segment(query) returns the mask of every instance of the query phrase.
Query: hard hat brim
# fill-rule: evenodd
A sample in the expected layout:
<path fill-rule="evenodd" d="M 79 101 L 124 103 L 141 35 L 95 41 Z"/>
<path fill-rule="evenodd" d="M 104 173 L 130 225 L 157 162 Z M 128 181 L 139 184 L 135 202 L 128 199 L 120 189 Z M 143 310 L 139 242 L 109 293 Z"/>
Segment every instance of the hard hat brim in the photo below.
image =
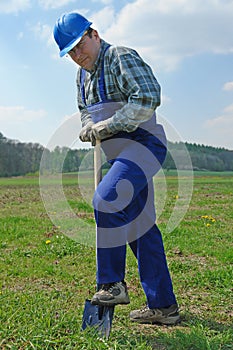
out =
<path fill-rule="evenodd" d="M 78 38 L 76 38 L 72 41 L 65 47 L 60 51 L 60 57 L 63 57 L 64 56 L 78 44 L 82 37 L 90 26 L 91 26 L 92 22 L 88 22 L 87 26 L 84 29 L 80 34 Z"/>

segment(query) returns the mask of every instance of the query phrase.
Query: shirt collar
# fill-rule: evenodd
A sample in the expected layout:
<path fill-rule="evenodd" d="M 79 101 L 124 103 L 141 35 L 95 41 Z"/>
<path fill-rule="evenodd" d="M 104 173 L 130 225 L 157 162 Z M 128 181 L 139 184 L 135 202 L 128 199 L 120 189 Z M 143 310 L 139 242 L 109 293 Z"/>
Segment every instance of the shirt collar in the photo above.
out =
<path fill-rule="evenodd" d="M 102 39 L 101 38 L 101 42 L 100 49 L 98 55 L 98 56 L 94 65 L 94 68 L 90 71 L 88 72 L 92 74 L 97 70 L 97 69 L 101 63 L 103 58 L 106 47 L 109 45 L 107 42 Z"/>

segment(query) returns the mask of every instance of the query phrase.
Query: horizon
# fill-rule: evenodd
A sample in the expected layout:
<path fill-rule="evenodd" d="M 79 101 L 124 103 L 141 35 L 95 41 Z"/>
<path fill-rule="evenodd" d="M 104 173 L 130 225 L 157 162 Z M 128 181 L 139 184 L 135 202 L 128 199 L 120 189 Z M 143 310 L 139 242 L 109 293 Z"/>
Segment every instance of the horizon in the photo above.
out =
<path fill-rule="evenodd" d="M 233 152 L 233 150 L 223 147 L 219 146 L 215 146 L 193 142 L 182 141 L 182 140 L 177 141 L 173 141 L 167 140 L 167 142 L 173 144 L 177 144 L 182 143 L 190 145 L 195 145 L 199 147 L 204 147 L 208 148 L 219 149 L 227 151 Z M 30 143 L 34 144 L 38 144 L 44 148 L 45 148 L 49 149 L 47 147 L 37 142 L 28 142 L 15 139 L 11 139 L 9 138 L 0 131 L 0 135 L 1 133 L 3 137 L 7 139 L 7 141 L 12 141 L 16 143 L 28 144 Z M 58 146 L 60 145 L 54 146 L 55 147 L 51 150 L 51 149 L 48 150 L 52 151 L 57 147 L 61 147 L 60 148 L 64 147 L 64 148 L 66 147 L 73 150 L 78 150 L 82 149 L 83 150 L 87 150 L 87 151 L 91 148 L 93 148 L 93 146 L 85 147 L 81 145 L 79 148 L 71 148 L 67 146 L 63 145 L 64 146 Z"/>
<path fill-rule="evenodd" d="M 58 134 L 61 127 L 77 113 L 75 80 L 77 67 L 70 59 L 59 57 L 59 52 L 52 35 L 53 27 L 57 19 L 62 13 L 76 10 L 93 22 L 92 27 L 98 30 L 101 37 L 112 44 L 127 46 L 136 50 L 151 67 L 162 89 L 162 103 L 156 112 L 172 126 L 175 136 L 183 142 L 194 143 L 233 150 L 233 46 L 232 42 L 233 30 L 232 24 L 233 12 L 233 2 L 216 0 L 208 0 L 204 3 L 199 0 L 190 1 L 186 0 L 156 0 L 152 3 L 147 0 L 103 0 L 98 2 L 94 0 L 83 1 L 61 0 L 2 0 L 0 6 L 1 29 L 0 40 L 2 52 L 0 59 L 1 84 L 0 97 L 0 112 L 1 130 L 6 137 L 28 143 L 38 143 L 45 147 L 54 141 L 54 135 Z M 71 144 L 68 135 L 56 140 L 59 146 L 70 146 L 75 139 L 80 148 L 91 147 L 76 140 L 81 128 L 80 120 L 72 121 Z M 168 126 L 168 139 L 172 137 Z"/>

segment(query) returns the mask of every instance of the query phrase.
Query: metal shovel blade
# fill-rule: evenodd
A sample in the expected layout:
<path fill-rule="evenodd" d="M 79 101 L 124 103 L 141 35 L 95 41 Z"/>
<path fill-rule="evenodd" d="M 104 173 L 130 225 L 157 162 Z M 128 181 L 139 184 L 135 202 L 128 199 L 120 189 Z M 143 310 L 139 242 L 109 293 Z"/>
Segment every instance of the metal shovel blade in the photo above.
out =
<path fill-rule="evenodd" d="M 104 306 L 92 305 L 90 301 L 91 300 L 86 299 L 85 303 L 82 322 L 82 330 L 84 330 L 88 327 L 95 327 L 100 336 L 108 339 L 110 334 L 111 328 L 114 312 L 114 306 Z"/>

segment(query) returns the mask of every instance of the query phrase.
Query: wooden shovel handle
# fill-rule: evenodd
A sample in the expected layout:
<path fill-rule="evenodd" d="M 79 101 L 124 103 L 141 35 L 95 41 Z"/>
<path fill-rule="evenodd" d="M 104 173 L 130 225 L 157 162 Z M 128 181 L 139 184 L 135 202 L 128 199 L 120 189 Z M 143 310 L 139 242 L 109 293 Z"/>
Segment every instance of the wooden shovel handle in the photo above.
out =
<path fill-rule="evenodd" d="M 94 148 L 94 179 L 95 189 L 96 189 L 98 185 L 102 178 L 101 163 L 101 144 L 100 140 L 96 140 L 96 144 Z"/>

